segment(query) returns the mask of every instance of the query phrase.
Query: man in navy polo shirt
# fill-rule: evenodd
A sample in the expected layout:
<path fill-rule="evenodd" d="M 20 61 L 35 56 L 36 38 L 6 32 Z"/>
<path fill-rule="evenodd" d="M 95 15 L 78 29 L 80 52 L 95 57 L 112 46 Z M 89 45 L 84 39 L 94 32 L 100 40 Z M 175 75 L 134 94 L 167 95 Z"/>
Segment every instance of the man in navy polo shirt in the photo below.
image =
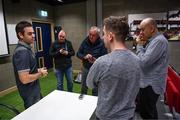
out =
<path fill-rule="evenodd" d="M 32 29 L 32 24 L 26 21 L 20 21 L 16 26 L 16 33 L 19 40 L 19 41 L 13 55 L 13 62 L 14 70 L 16 81 L 17 87 L 20 94 L 24 102 L 24 105 L 25 109 L 26 109 L 37 102 L 41 99 L 40 87 L 38 79 L 43 76 L 47 76 L 48 73 L 46 69 L 44 68 L 37 69 L 37 64 L 35 56 L 31 49 L 31 46 L 30 46 L 34 41 L 34 36 L 35 38 L 33 27 Z"/>

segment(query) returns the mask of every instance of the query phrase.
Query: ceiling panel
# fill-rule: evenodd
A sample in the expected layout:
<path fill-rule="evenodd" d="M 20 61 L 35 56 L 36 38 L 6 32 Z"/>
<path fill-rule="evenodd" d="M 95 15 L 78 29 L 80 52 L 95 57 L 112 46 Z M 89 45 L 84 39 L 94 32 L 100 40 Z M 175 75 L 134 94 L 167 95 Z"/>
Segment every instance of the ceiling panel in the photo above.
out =
<path fill-rule="evenodd" d="M 85 0 L 37 0 L 37 1 L 47 4 L 54 6 L 62 5 L 66 4 L 70 4 L 80 2 L 87 1 Z"/>

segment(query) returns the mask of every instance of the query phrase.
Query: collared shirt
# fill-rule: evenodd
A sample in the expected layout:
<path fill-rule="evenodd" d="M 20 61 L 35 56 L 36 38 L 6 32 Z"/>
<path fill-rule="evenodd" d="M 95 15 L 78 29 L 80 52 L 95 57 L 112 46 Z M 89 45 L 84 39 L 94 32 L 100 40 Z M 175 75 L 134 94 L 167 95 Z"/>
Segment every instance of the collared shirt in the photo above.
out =
<path fill-rule="evenodd" d="M 20 72 L 24 72 L 25 71 L 30 73 L 31 74 L 36 73 L 38 72 L 36 59 L 34 54 L 31 49 L 31 46 L 24 42 L 20 41 L 19 41 L 16 48 L 15 49 L 13 56 L 13 62 L 14 70 L 16 81 L 16 82 L 20 95 L 24 98 L 31 96 L 35 94 L 39 94 L 40 92 L 40 90 L 39 81 L 37 80 L 33 82 L 26 84 L 24 84 L 20 81 L 18 73 Z"/>
<path fill-rule="evenodd" d="M 167 40 L 162 34 L 158 33 L 151 38 L 150 38 L 146 46 L 138 45 L 137 48 L 137 53 L 140 60 L 140 64 L 142 69 L 142 76 L 140 84 L 141 88 L 144 88 L 151 85 L 155 93 L 159 94 L 163 94 L 165 90 L 166 84 L 166 80 L 168 64 L 169 59 L 168 46 L 168 42 Z"/>

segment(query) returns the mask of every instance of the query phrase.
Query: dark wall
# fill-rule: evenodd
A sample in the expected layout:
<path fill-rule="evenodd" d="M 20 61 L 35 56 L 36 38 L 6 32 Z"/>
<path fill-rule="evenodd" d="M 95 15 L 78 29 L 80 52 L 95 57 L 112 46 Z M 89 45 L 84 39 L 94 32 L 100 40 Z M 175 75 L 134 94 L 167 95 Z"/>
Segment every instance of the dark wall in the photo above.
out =
<path fill-rule="evenodd" d="M 15 85 L 14 73 L 12 64 L 11 60 L 12 58 L 12 54 L 8 57 L 2 58 L 0 58 L 0 91 L 4 90 L 11 87 Z M 13 46 L 9 46 L 10 50 L 10 53 L 12 53 L 14 49 L 15 47 L 15 45 L 11 45 Z"/>
<path fill-rule="evenodd" d="M 135 14 L 142 13 L 161 12 L 164 12 L 172 10 L 176 10 L 180 8 L 180 2 L 177 0 L 103 0 L 103 18 L 107 17 L 111 15 L 123 15 L 127 16 L 128 14 L 137 13 Z"/>
<path fill-rule="evenodd" d="M 102 10 L 103 12 L 103 18 L 113 15 L 128 16 L 128 14 L 135 14 L 152 13 L 165 12 L 173 10 L 180 10 L 180 4 L 179 0 L 130 0 L 132 1 L 126 0 L 103 0 Z M 171 41 L 169 42 L 170 54 L 170 64 L 174 66 L 177 70 L 179 73 L 180 71 L 180 55 L 179 57 L 180 51 L 180 41 Z M 128 46 L 131 46 L 132 42 L 128 43 Z"/>
<path fill-rule="evenodd" d="M 81 41 L 86 35 L 86 34 L 87 24 L 87 14 L 86 10 L 89 6 L 87 5 L 86 7 L 86 3 L 74 4 L 61 7 L 56 7 L 56 9 L 52 6 L 41 3 L 33 2 L 35 1 L 19 0 L 22 2 L 18 3 L 12 3 L 11 0 L 4 0 L 5 2 L 5 9 L 7 24 L 15 24 L 19 21 L 24 19 L 30 21 L 34 18 L 38 19 L 42 19 L 55 21 L 55 24 L 64 26 L 65 29 L 70 30 L 69 32 L 68 30 L 68 36 L 72 41 L 73 39 L 72 43 L 77 44 L 81 38 Z M 150 1 L 144 0 L 102 0 L 102 12 L 103 18 L 107 17 L 111 15 L 126 15 L 134 13 L 138 14 L 139 13 L 163 12 L 165 12 L 169 10 L 180 10 L 180 4 L 179 0 L 148 0 Z M 10 45 L 10 54 L 11 56 L 6 58 L 0 58 L 0 91 L 7 89 L 15 85 L 15 80 L 12 66 L 11 59 L 12 54 L 15 47 L 15 45 Z M 180 55 L 179 57 L 180 50 L 179 45 L 180 47 L 180 41 L 175 41 L 177 42 L 169 42 L 170 50 L 170 64 L 171 64 L 176 67 L 176 68 L 180 73 Z M 47 18 L 40 18 L 36 12 L 40 9 L 44 9 L 48 11 L 49 11 L 49 17 Z M 70 10 L 76 10 L 71 13 L 77 12 L 76 14 L 79 14 L 81 19 L 80 19 L 73 17 L 74 14 L 65 18 L 63 17 L 66 15 L 66 11 L 64 10 L 68 10 L 67 12 L 71 14 Z M 79 31 L 78 29 L 79 35 L 74 35 L 78 33 L 76 31 L 72 31 L 71 32 L 70 28 L 74 27 L 73 29 L 80 27 Z M 127 43 L 129 48 L 131 49 L 132 44 L 133 43 L 128 41 Z M 74 61 L 79 63 L 78 59 L 74 60 Z M 65 20 L 69 19 L 69 23 Z M 62 18 L 61 14 L 64 14 Z M 81 10 L 79 13 L 79 9 Z M 74 6 L 74 9 L 70 9 L 73 8 Z M 76 40 L 77 42 L 73 41 Z M 77 46 L 76 49 L 78 48 Z"/>
<path fill-rule="evenodd" d="M 178 41 L 169 41 L 170 55 L 170 63 L 180 74 L 180 61 L 179 63 L 180 59 L 180 46 L 179 48 L 180 44 L 180 40 Z"/>
<path fill-rule="evenodd" d="M 44 20 L 53 20 L 53 8 L 52 6 L 37 2 L 33 0 L 27 2 L 27 0 L 21 0 L 17 2 L 15 2 L 12 0 L 4 0 L 4 8 L 5 12 L 6 24 L 15 24 L 22 20 L 26 20 L 30 22 L 35 18 L 35 19 Z M 17 46 L 15 45 L 9 45 L 10 52 L 10 56 L 5 58 L 0 58 L 0 92 L 7 89 L 12 87 L 16 85 L 15 83 L 15 79 L 14 74 L 12 63 L 12 56 L 14 49 Z M 41 18 L 38 13 L 39 9 L 43 9 L 47 10 L 49 14 L 48 18 Z"/>

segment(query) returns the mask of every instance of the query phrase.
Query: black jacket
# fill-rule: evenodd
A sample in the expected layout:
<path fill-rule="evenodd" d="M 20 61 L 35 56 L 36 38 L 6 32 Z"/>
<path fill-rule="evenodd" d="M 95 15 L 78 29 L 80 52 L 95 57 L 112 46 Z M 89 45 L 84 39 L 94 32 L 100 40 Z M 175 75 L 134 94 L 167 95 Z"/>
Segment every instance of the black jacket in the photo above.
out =
<path fill-rule="evenodd" d="M 60 69 L 66 69 L 72 66 L 72 63 L 71 56 L 74 56 L 75 54 L 75 52 L 72 45 L 70 41 L 66 40 L 65 41 L 64 43 L 57 42 L 59 41 L 57 39 L 51 46 L 50 51 L 51 52 L 49 52 L 52 57 L 54 58 L 55 68 Z M 68 54 L 67 56 L 60 53 L 59 50 L 61 49 L 64 48 L 67 52 L 68 50 Z"/>
<path fill-rule="evenodd" d="M 91 43 L 88 37 L 86 37 L 86 38 L 82 43 L 77 53 L 77 57 L 81 59 L 83 63 L 83 67 L 86 67 L 84 68 L 89 69 L 92 65 L 92 63 L 91 63 L 87 60 L 84 59 L 85 55 L 90 54 L 94 57 L 97 58 L 103 55 L 107 54 L 107 49 L 105 47 L 103 40 L 100 38 L 98 38 L 94 44 Z"/>

